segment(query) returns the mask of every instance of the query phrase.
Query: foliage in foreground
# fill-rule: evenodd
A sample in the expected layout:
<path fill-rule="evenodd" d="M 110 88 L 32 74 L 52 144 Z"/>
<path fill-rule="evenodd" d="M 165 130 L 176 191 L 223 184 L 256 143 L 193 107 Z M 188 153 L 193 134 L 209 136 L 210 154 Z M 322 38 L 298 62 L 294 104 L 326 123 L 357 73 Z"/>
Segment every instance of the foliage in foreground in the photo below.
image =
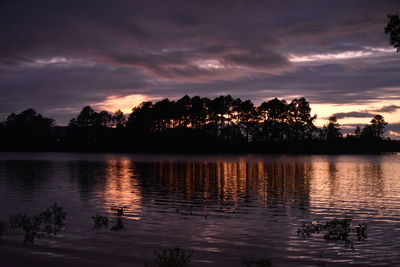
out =
<path fill-rule="evenodd" d="M 157 251 L 154 252 L 156 258 L 153 263 L 146 263 L 145 266 L 148 267 L 181 267 L 188 266 L 188 265 L 191 261 L 192 254 L 191 254 L 189 250 L 183 249 L 182 250 L 179 246 L 174 248 L 168 248 L 163 250 Z"/>
<path fill-rule="evenodd" d="M 92 228 L 92 230 L 100 230 L 104 228 L 108 228 L 109 223 L 109 219 L 105 216 L 97 215 L 96 213 L 96 215 L 92 217 L 94 225 Z"/>
<path fill-rule="evenodd" d="M 388 19 L 388 21 L 386 26 L 384 29 L 385 33 L 389 35 L 390 39 L 389 40 L 390 44 L 394 46 L 393 47 L 397 49 L 397 53 L 398 52 L 400 51 L 400 21 L 399 14 L 390 14 L 392 15 L 387 15 Z"/>
<path fill-rule="evenodd" d="M 272 265 L 272 263 L 270 259 L 256 259 L 258 260 L 252 259 L 244 259 L 243 261 L 243 265 L 246 267 L 271 267 Z"/>
<path fill-rule="evenodd" d="M 113 231 L 125 230 L 125 229 L 121 216 L 125 215 L 124 214 L 124 209 L 128 208 L 126 206 L 122 207 L 111 207 L 111 210 L 118 216 L 116 220 L 115 219 L 115 224 L 112 226 L 110 230 Z M 92 217 L 94 226 L 93 225 L 92 230 L 100 230 L 104 228 L 107 229 L 111 220 L 108 217 L 96 214 L 96 215 Z"/>
<path fill-rule="evenodd" d="M 25 235 L 24 242 L 33 244 L 35 239 L 57 234 L 65 227 L 65 222 L 66 214 L 60 206 L 55 204 L 40 213 L 32 216 L 24 214 L 15 214 L 9 217 L 9 224 L 0 220 L 0 246 L 2 236 L 8 233 L 8 228 L 24 229 Z M 354 249 L 354 245 L 350 238 L 350 233 L 355 233 L 357 237 L 358 241 L 366 241 L 368 237 L 367 234 L 367 225 L 363 223 L 353 227 L 351 225 L 353 219 L 347 216 L 342 219 L 334 219 L 323 223 L 317 222 L 311 222 L 305 223 L 297 230 L 298 236 L 307 237 L 312 237 L 313 234 L 318 234 L 323 233 L 323 238 L 328 241 L 344 241 L 346 248 Z M 155 261 L 145 264 L 146 267 L 184 267 L 190 264 L 192 256 L 192 251 L 178 247 L 174 247 L 155 251 Z M 247 267 L 268 267 L 273 265 L 270 259 L 249 259 L 243 259 L 242 264 Z M 106 216 L 96 215 L 92 217 L 94 224 L 93 230 L 98 230 L 109 227 L 109 220 Z M 117 216 L 116 223 L 111 229 L 113 231 L 124 229 L 120 215 L 116 213 Z"/>
<path fill-rule="evenodd" d="M 40 239 L 44 236 L 48 236 L 55 235 L 61 231 L 65 226 L 64 222 L 66 215 L 62 208 L 55 203 L 44 211 L 38 214 L 31 216 L 24 214 L 15 214 L 10 216 L 8 226 L 11 228 L 21 229 L 25 232 L 24 242 L 33 244 L 36 238 Z"/>
<path fill-rule="evenodd" d="M 358 241 L 366 241 L 368 236 L 367 235 L 367 225 L 363 223 L 359 224 L 355 227 L 351 227 L 352 218 L 346 216 L 344 219 L 334 219 L 330 221 L 323 223 L 315 223 L 311 222 L 303 224 L 301 228 L 299 228 L 297 232 L 299 236 L 306 237 L 310 237 L 314 234 L 324 233 L 323 238 L 328 241 L 344 241 L 346 247 L 354 249 L 354 245 L 349 236 L 351 232 L 355 232 L 357 236 Z"/>

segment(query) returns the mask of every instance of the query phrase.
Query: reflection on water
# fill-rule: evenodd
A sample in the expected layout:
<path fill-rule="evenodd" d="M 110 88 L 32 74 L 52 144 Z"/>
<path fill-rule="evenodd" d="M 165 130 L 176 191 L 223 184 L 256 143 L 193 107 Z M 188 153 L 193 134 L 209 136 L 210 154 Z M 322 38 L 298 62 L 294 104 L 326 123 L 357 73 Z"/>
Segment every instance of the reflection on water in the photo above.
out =
<path fill-rule="evenodd" d="M 110 207 L 127 207 L 125 214 L 129 218 L 136 219 L 140 219 L 142 195 L 141 194 L 141 190 L 139 186 L 137 178 L 133 170 L 132 162 L 125 160 L 120 161 L 110 160 L 107 163 L 106 181 L 103 190 L 99 190 L 98 194 L 101 194 L 97 197 L 104 199 L 104 208 L 106 212 L 113 213 Z"/>
<path fill-rule="evenodd" d="M 136 262 L 141 264 L 152 257 L 152 250 L 178 245 L 194 249 L 193 266 L 214 265 L 238 266 L 242 258 L 271 258 L 274 265 L 312 265 L 326 263 L 386 264 L 391 265 L 400 264 L 399 242 L 400 238 L 400 184 L 398 176 L 400 169 L 400 155 L 372 156 L 310 156 L 252 157 L 248 156 L 228 157 L 197 157 L 147 156 L 105 155 L 53 154 L 20 154 L 20 158 L 14 154 L 0 153 L 0 220 L 12 212 L 40 210 L 54 202 L 63 206 L 68 213 L 68 228 L 63 236 L 51 242 L 51 246 L 70 251 L 85 251 L 85 255 L 101 260 Z M 357 242 L 355 251 L 346 250 L 341 244 L 327 243 L 319 236 L 304 240 L 295 233 L 302 222 L 344 217 L 344 215 L 352 216 L 356 222 L 368 222 L 370 230 L 368 242 Z M 90 231 L 91 216 L 99 214 L 115 220 L 116 216 L 110 207 L 127 207 L 122 219 L 127 230 L 122 233 Z"/>
<path fill-rule="evenodd" d="M 197 199 L 219 203 L 231 202 L 232 203 L 242 203 L 249 200 L 255 201 L 261 203 L 268 203 L 287 202 L 287 204 L 294 203 L 301 206 L 307 205 L 309 197 L 310 186 L 309 181 L 310 176 L 309 172 L 313 169 L 309 163 L 280 163 L 266 164 L 260 161 L 254 161 L 248 162 L 245 158 L 241 158 L 236 162 L 226 162 L 222 161 L 212 162 L 166 162 L 138 163 L 134 165 L 138 175 L 142 186 L 146 194 L 157 193 L 163 193 L 169 195 L 178 195 L 185 199 Z"/>

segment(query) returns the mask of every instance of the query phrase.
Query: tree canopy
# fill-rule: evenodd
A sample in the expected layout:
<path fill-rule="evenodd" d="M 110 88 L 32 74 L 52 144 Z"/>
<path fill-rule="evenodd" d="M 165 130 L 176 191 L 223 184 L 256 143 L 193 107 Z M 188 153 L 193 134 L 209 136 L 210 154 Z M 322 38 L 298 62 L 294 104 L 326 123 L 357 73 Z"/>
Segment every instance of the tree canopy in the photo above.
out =
<path fill-rule="evenodd" d="M 213 99 L 197 96 L 191 97 L 186 95 L 177 100 L 164 99 L 154 103 L 150 102 L 144 102 L 133 108 L 131 114 L 126 118 L 122 111 L 118 110 L 113 114 L 105 110 L 97 112 L 90 106 L 85 106 L 76 117 L 71 119 L 68 127 L 62 127 L 54 126 L 54 121 L 37 113 L 32 108 L 17 114 L 11 113 L 6 120 L 0 124 L 0 149 L 37 150 L 50 148 L 54 149 L 78 151 L 173 151 L 179 148 L 183 150 L 202 151 L 206 152 L 210 150 L 225 151 L 268 150 L 275 146 L 278 151 L 284 146 L 286 150 L 296 150 L 296 145 L 304 144 L 303 148 L 307 149 L 307 144 L 314 144 L 325 141 L 332 144 L 347 140 L 371 141 L 384 139 L 385 128 L 387 124 L 382 115 L 376 115 L 372 118 L 371 123 L 362 128 L 357 127 L 354 134 L 347 134 L 343 137 L 340 125 L 335 116 L 329 117 L 328 123 L 321 128 L 314 125 L 317 115 L 312 115 L 309 102 L 304 98 L 296 98 L 291 101 L 275 98 L 262 103 L 258 106 L 251 101 L 222 95 Z"/>
<path fill-rule="evenodd" d="M 398 14 L 394 14 L 392 15 L 388 15 L 388 21 L 386 26 L 384 29 L 385 33 L 388 34 L 390 39 L 389 40 L 390 44 L 394 46 L 397 50 L 398 53 L 400 50 L 400 21 L 399 16 Z"/>
<path fill-rule="evenodd" d="M 33 109 L 29 109 L 25 110 L 18 114 L 13 113 L 9 115 L 5 121 L 0 124 L 0 136 L 2 140 L 5 140 L 3 147 L 7 148 L 11 148 L 19 150 L 37 150 L 46 149 L 49 143 L 51 127 L 54 126 L 54 120 L 49 118 L 44 117 Z"/>

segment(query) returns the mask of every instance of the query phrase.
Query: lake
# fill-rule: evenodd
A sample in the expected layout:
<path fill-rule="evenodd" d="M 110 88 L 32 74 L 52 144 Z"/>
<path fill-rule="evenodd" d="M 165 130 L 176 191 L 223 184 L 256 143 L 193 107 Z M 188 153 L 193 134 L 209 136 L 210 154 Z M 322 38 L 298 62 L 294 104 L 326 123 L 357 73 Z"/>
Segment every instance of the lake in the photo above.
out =
<path fill-rule="evenodd" d="M 148 155 L 48 153 L 0 153 L 0 220 L 7 221 L 9 215 L 17 213 L 36 214 L 56 202 L 67 213 L 65 229 L 59 235 L 37 239 L 34 244 L 23 244 L 23 232 L 13 229 L 4 237 L 0 250 L 1 266 L 24 266 L 28 261 L 31 265 L 86 266 L 141 266 L 155 259 L 154 251 L 178 246 L 189 250 L 192 256 L 190 266 L 243 266 L 243 259 L 270 259 L 274 266 L 333 266 L 353 264 L 358 265 L 400 265 L 400 154 L 380 155 L 300 155 L 296 156 L 274 155 L 210 155 Z M 346 247 L 345 241 L 326 241 L 321 234 L 313 234 L 310 238 L 299 236 L 297 232 L 303 223 L 313 221 L 324 222 L 335 218 L 341 219 L 346 216 L 353 217 L 352 225 L 368 223 L 368 239 L 359 241 L 355 233 L 351 232 L 349 238 L 353 243 L 353 248 Z M 122 219 L 124 229 L 119 231 L 92 230 L 95 214 L 109 217 L 111 226 L 118 218 Z M 123 216 L 117 216 L 111 208 L 126 206 Z"/>

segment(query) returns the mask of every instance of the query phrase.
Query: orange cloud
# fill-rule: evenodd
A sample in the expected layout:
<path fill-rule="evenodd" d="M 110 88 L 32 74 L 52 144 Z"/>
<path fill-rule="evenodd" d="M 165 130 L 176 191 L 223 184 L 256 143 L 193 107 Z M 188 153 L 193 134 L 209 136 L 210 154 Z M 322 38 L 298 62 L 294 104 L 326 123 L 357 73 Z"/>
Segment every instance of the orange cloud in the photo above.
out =
<path fill-rule="evenodd" d="M 152 98 L 146 95 L 140 94 L 133 94 L 124 96 L 113 95 L 109 96 L 102 102 L 94 104 L 93 106 L 99 109 L 106 110 L 112 112 L 117 111 L 115 110 L 120 110 L 124 113 L 127 114 L 131 113 L 132 109 L 133 108 L 137 106 L 141 103 L 145 101 L 149 101 L 153 99 Z"/>

